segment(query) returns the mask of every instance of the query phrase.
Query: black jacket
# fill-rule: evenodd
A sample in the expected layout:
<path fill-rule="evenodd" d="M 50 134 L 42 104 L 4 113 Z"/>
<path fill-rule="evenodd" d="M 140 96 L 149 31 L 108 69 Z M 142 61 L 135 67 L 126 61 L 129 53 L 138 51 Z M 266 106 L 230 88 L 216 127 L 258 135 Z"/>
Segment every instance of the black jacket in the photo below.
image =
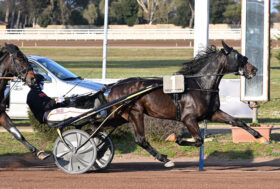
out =
<path fill-rule="evenodd" d="M 27 98 L 27 103 L 30 109 L 34 115 L 37 120 L 41 123 L 44 123 L 43 116 L 44 118 L 44 113 L 47 111 L 52 110 L 56 108 L 63 107 L 67 106 L 66 102 L 58 103 L 53 99 L 47 96 L 45 93 L 38 89 L 32 88 L 29 92 Z"/>

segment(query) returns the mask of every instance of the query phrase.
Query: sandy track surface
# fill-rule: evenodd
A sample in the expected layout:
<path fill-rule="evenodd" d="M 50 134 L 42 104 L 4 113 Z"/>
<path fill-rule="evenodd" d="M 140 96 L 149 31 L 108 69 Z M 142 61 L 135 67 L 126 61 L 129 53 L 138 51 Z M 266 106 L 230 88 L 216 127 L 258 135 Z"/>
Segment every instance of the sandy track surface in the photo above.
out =
<path fill-rule="evenodd" d="M 279 188 L 280 180 L 280 159 L 259 158 L 252 160 L 225 160 L 222 158 L 206 158 L 204 167 L 205 171 L 201 172 L 198 171 L 198 158 L 177 158 L 172 160 L 175 162 L 175 168 L 171 169 L 167 169 L 162 164 L 150 157 L 142 157 L 127 155 L 120 157 L 115 157 L 110 167 L 106 170 L 78 175 L 69 175 L 57 169 L 51 158 L 46 161 L 40 161 L 35 159 L 29 155 L 23 156 L 0 156 L 0 188 L 99 188 L 177 188 L 244 188 L 248 189 L 253 188 Z"/>

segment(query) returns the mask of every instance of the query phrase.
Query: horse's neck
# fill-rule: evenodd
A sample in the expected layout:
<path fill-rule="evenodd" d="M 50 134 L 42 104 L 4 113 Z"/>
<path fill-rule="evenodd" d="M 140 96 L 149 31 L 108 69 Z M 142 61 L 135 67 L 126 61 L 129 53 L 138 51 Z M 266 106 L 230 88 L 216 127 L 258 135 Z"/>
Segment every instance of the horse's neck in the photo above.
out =
<path fill-rule="evenodd" d="M 218 89 L 220 83 L 223 76 L 224 75 L 219 75 L 223 73 L 223 68 L 221 64 L 217 62 L 212 62 L 208 64 L 202 69 L 201 70 L 200 75 L 204 76 L 205 75 L 211 75 L 209 76 L 198 78 L 198 82 L 199 82 L 201 88 L 206 89 Z"/>

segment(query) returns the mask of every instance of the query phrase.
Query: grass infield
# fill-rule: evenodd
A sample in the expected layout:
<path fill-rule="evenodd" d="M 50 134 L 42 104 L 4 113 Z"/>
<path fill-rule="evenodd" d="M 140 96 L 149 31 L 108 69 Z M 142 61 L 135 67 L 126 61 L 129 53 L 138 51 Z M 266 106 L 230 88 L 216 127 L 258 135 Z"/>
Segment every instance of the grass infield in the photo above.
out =
<path fill-rule="evenodd" d="M 276 158 L 280 157 L 280 145 L 278 142 L 280 138 L 280 134 L 273 134 L 271 144 L 267 145 L 255 143 L 239 143 L 237 144 L 232 142 L 231 134 L 216 134 L 209 136 L 211 140 L 207 140 L 204 147 L 204 152 L 206 157 L 210 157 L 212 156 L 224 158 L 235 159 L 252 159 L 255 157 L 267 157 Z M 167 155 L 171 158 L 182 157 L 197 157 L 199 154 L 199 148 L 195 147 L 184 147 L 180 146 L 175 143 L 153 140 L 155 141 L 150 141 L 151 145 L 160 152 Z M 7 132 L 2 132 L 0 135 L 0 156 L 10 154 L 17 155 L 21 155 L 29 152 L 21 143 L 14 139 L 12 135 Z M 150 156 L 150 154 L 135 143 L 131 135 L 126 140 L 114 139 L 113 137 L 113 141 L 115 148 L 115 155 L 120 156 L 129 153 L 133 155 L 144 156 Z M 28 132 L 22 132 L 26 139 L 27 138 L 30 143 L 34 145 L 39 149 L 43 149 L 47 151 L 51 152 L 53 148 L 53 142 L 47 142 L 36 136 L 36 134 Z"/>

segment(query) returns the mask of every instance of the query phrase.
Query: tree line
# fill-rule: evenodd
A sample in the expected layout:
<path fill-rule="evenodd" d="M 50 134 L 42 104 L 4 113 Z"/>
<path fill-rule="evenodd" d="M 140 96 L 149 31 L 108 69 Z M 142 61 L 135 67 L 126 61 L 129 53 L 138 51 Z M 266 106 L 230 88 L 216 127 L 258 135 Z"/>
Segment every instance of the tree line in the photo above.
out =
<path fill-rule="evenodd" d="M 36 24 L 40 25 L 42 27 L 46 27 L 49 25 L 91 25 L 102 26 L 104 18 L 104 10 L 105 0 L 0 0 L 0 20 L 5 22 L 8 24 L 8 28 L 19 28 L 30 27 Z M 109 0 L 109 24 L 127 25 L 132 26 L 136 24 L 174 24 L 179 26 L 192 28 L 194 24 L 194 0 Z M 210 23 L 215 24 L 222 23 L 240 26 L 241 20 L 241 9 L 240 0 L 210 0 Z"/>

